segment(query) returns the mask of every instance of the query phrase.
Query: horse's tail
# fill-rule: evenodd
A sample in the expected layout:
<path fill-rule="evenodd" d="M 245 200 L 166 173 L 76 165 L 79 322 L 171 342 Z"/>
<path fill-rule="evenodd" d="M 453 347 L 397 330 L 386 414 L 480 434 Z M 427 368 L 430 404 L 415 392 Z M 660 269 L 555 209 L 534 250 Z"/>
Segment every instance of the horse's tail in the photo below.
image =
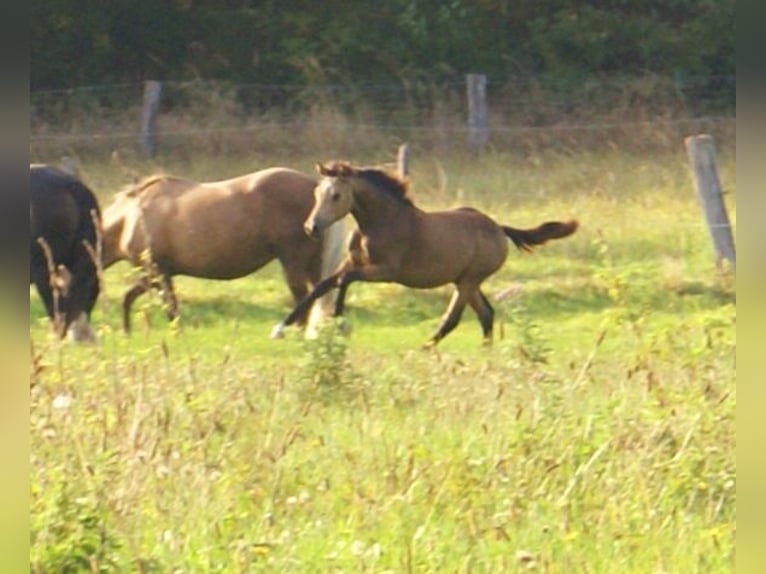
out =
<path fill-rule="evenodd" d="M 322 245 L 321 254 L 321 279 L 324 279 L 336 271 L 343 261 L 345 249 L 345 227 L 343 218 L 333 224 L 324 231 L 321 240 Z M 318 323 L 323 319 L 333 315 L 336 291 L 332 291 L 317 300 L 312 307 L 306 326 L 306 338 L 316 338 Z"/>
<path fill-rule="evenodd" d="M 107 207 L 104 212 L 102 220 L 101 266 L 104 271 L 125 257 L 120 251 L 119 247 L 125 224 L 125 218 L 124 214 L 114 215 L 115 206 L 113 205 Z"/>
<path fill-rule="evenodd" d="M 101 209 L 95 196 L 88 186 L 78 180 L 74 180 L 69 183 L 68 189 L 78 208 L 78 212 L 80 215 L 76 236 L 86 241 L 95 249 L 101 229 Z"/>
<path fill-rule="evenodd" d="M 530 252 L 534 246 L 545 244 L 548 240 L 564 238 L 573 234 L 577 230 L 579 223 L 575 220 L 571 220 L 567 222 L 554 221 L 546 222 L 535 228 L 529 229 L 519 229 L 508 226 L 502 226 L 503 231 L 513 242 L 519 250 Z"/>

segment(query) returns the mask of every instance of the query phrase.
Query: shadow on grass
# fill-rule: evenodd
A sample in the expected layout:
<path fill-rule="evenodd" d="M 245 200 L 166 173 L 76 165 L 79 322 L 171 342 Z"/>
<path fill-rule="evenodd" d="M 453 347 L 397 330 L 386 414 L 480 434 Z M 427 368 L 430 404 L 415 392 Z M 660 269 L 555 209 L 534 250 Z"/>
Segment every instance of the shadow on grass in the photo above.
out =
<path fill-rule="evenodd" d="M 687 297 L 694 296 L 707 298 L 720 304 L 736 304 L 736 292 L 732 289 L 728 289 L 720 285 L 710 285 L 697 281 L 692 282 L 685 282 L 674 288 L 675 294 L 681 297 Z"/>
<path fill-rule="evenodd" d="M 433 320 L 435 326 L 447 308 L 452 291 L 451 287 L 427 290 L 410 289 L 391 284 L 359 284 L 350 289 L 346 307 L 346 317 L 353 323 L 385 327 L 410 326 Z M 564 285 L 530 285 L 520 281 L 520 294 L 501 301 L 494 300 L 494 290 L 484 289 L 499 321 L 521 305 L 531 317 L 543 321 L 553 321 L 580 314 L 595 314 L 614 307 L 616 303 L 605 290 L 584 277 L 580 280 Z M 211 328 L 233 320 L 243 323 L 271 326 L 282 320 L 291 309 L 290 297 L 265 297 L 264 301 L 244 300 L 235 294 L 221 294 L 185 298 L 179 292 L 179 304 L 182 326 L 194 329 Z M 692 281 L 676 285 L 636 291 L 628 295 L 628 306 L 648 306 L 656 310 L 677 311 L 693 300 L 695 305 L 710 308 L 737 303 L 734 290 L 723 285 Z M 154 328 L 161 328 L 168 324 L 162 305 L 157 300 L 145 306 L 136 305 L 131 316 L 134 328 L 147 323 Z M 102 301 L 96 311 L 96 322 L 107 322 L 117 329 L 121 327 L 120 304 L 116 301 Z M 41 304 L 33 298 L 30 308 L 31 325 L 43 323 L 46 318 Z M 464 318 L 474 319 L 470 309 L 464 313 Z"/>
<path fill-rule="evenodd" d="M 185 303 L 182 312 L 186 325 L 193 327 L 199 327 L 208 326 L 220 323 L 222 319 L 237 319 L 258 322 L 277 322 L 291 310 L 287 304 L 282 305 L 240 300 L 223 296 L 218 296 L 207 299 L 195 299 Z"/>
<path fill-rule="evenodd" d="M 451 289 L 442 291 L 407 289 L 400 290 L 382 289 L 374 291 L 365 290 L 365 295 L 357 300 L 348 300 L 345 312 L 356 321 L 386 326 L 419 324 L 431 320 L 437 321 L 447 309 L 451 294 Z M 531 314 L 543 318 L 552 318 L 575 314 L 597 312 L 613 306 L 614 302 L 601 290 L 581 285 L 574 285 L 553 289 L 525 291 L 522 284 L 520 297 L 502 301 L 495 301 L 491 292 L 486 293 L 499 318 L 511 309 L 521 305 Z M 463 318 L 473 315 L 472 311 L 467 309 Z"/>

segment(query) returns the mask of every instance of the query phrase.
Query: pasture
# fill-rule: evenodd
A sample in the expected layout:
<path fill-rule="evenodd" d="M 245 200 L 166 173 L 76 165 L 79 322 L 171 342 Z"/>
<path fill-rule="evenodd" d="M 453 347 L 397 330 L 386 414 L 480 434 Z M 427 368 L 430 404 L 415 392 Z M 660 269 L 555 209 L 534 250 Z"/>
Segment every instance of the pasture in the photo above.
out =
<path fill-rule="evenodd" d="M 497 313 L 493 346 L 482 347 L 480 327 L 471 310 L 434 352 L 420 349 L 437 325 L 452 288 L 416 291 L 393 285 L 353 284 L 347 299 L 348 338 L 331 323 L 316 341 L 305 341 L 294 330 L 283 340 L 269 340 L 269 330 L 289 312 L 291 298 L 278 266 L 273 263 L 252 276 L 229 282 L 176 278 L 181 320 L 168 324 L 156 293 L 135 304 L 132 336 L 120 333 L 120 304 L 135 271 L 122 262 L 103 274 L 104 289 L 92 317 L 99 344 L 79 347 L 53 338 L 39 298 L 30 290 L 32 362 L 30 371 L 31 497 L 31 571 L 250 572 L 721 572 L 734 570 L 736 522 L 735 406 L 736 295 L 733 277 L 717 270 L 680 141 L 677 150 L 658 153 L 590 152 L 412 158 L 412 194 L 424 210 L 471 204 L 509 226 L 530 227 L 548 219 L 577 218 L 582 226 L 575 235 L 525 254 L 512 249 L 505 266 L 484 285 Z M 277 158 L 262 154 L 244 159 L 206 156 L 163 159 L 162 170 L 200 180 L 229 177 L 276 164 L 305 170 L 333 156 Z M 83 157 L 82 176 L 106 206 L 112 193 L 129 182 L 119 165 Z M 732 222 L 737 222 L 734 146 L 719 146 L 719 170 Z M 158 167 L 135 159 L 130 166 L 141 177 Z M 338 158 L 371 163 L 387 159 L 369 156 Z"/>

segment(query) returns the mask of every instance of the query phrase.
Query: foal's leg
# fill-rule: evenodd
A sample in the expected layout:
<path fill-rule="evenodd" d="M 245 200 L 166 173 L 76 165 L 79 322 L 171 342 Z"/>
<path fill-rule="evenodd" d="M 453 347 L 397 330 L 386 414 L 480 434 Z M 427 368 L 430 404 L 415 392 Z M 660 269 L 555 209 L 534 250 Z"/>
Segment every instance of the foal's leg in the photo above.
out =
<path fill-rule="evenodd" d="M 285 277 L 295 305 L 299 304 L 309 293 L 309 279 L 305 272 L 284 266 Z M 300 325 L 305 325 L 311 308 L 310 307 L 295 321 Z"/>
<path fill-rule="evenodd" d="M 492 339 L 493 324 L 494 316 L 494 310 L 485 296 L 480 289 L 477 289 L 471 297 L 468 302 L 477 315 L 479 321 L 481 325 L 485 344 L 490 344 Z"/>
<path fill-rule="evenodd" d="M 339 292 L 336 299 L 336 303 L 335 316 L 342 316 L 344 309 L 345 297 L 350 284 L 357 281 L 366 282 L 387 282 L 392 280 L 387 266 L 377 265 L 368 265 L 361 267 L 356 267 L 353 262 L 349 262 L 351 267 L 348 271 L 342 273 L 338 281 Z"/>
<path fill-rule="evenodd" d="M 283 321 L 279 323 L 272 329 L 271 338 L 280 338 L 283 334 L 284 328 L 297 322 L 308 313 L 312 305 L 316 300 L 330 291 L 337 286 L 341 271 L 336 273 L 319 282 L 314 288 L 303 300 L 299 302 Z"/>
<path fill-rule="evenodd" d="M 466 304 L 474 293 L 474 288 L 469 288 L 458 286 L 454 292 L 448 307 L 436 332 L 426 344 L 426 348 L 434 347 L 437 343 L 452 331 L 459 323 Z"/>
<path fill-rule="evenodd" d="M 363 247 L 363 236 L 357 227 L 349 234 L 346 247 L 349 259 L 346 265 L 350 271 L 353 269 L 363 269 L 370 266 L 366 251 Z M 335 302 L 334 316 L 343 316 L 344 310 L 346 293 L 351 282 L 359 279 L 346 276 L 346 278 L 341 280 L 338 293 Z"/>
<path fill-rule="evenodd" d="M 309 295 L 295 307 L 291 313 L 280 323 L 273 328 L 271 338 L 277 338 L 281 336 L 284 328 L 296 322 L 297 318 L 308 309 L 314 301 L 336 287 L 340 288 L 344 295 L 350 283 L 357 281 L 373 282 L 378 281 L 387 281 L 389 276 L 386 268 L 378 265 L 371 265 L 361 268 L 353 268 L 353 262 L 348 261 L 340 270 L 318 283 Z M 343 298 L 339 294 L 340 310 L 343 311 Z"/>
<path fill-rule="evenodd" d="M 335 303 L 334 316 L 339 317 L 343 315 L 345 306 L 345 299 L 349 285 L 353 281 L 349 280 L 343 280 L 348 274 L 340 280 L 339 288 Z"/>

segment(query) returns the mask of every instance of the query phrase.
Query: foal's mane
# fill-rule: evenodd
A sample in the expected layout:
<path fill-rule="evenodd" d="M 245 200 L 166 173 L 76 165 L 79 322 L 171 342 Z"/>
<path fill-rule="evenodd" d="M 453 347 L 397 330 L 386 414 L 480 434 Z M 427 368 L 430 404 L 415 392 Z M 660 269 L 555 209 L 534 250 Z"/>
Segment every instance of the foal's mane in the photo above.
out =
<path fill-rule="evenodd" d="M 339 177 L 353 176 L 362 180 L 371 185 L 375 189 L 383 192 L 393 199 L 408 206 L 415 206 L 409 192 L 408 181 L 398 176 L 383 169 L 377 168 L 369 168 L 355 167 L 346 162 L 338 162 L 336 161 L 324 166 L 325 173 L 330 176 Z"/>

